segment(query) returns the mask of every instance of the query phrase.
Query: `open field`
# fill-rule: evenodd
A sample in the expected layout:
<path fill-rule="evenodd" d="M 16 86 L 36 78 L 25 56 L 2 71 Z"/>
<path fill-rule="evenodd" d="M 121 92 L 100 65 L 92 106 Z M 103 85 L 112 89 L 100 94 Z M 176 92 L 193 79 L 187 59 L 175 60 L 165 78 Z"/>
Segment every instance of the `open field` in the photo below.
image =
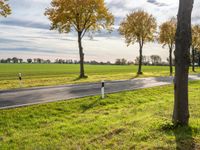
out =
<path fill-rule="evenodd" d="M 95 82 L 103 80 L 113 80 L 130 79 L 135 77 L 138 67 L 133 65 L 127 66 L 105 65 L 85 65 L 86 74 L 89 76 L 87 79 L 80 79 L 82 80 L 77 79 L 79 72 L 79 65 L 57 64 L 0 64 L 0 89 L 6 89 L 19 88 L 18 73 L 22 73 L 23 77 L 23 87 L 45 86 L 54 85 L 87 82 Z M 169 76 L 169 66 L 144 66 L 143 69 L 144 74 L 139 77 L 165 76 Z M 200 72 L 200 70 L 198 67 L 197 72 Z"/>
<path fill-rule="evenodd" d="M 174 128 L 171 123 L 171 119 L 173 107 L 173 90 L 172 86 L 157 87 L 155 88 L 110 94 L 103 100 L 96 96 L 83 98 L 70 101 L 65 101 L 14 109 L 0 111 L 0 145 L 1 149 L 44 149 L 42 150 L 49 149 L 64 149 L 82 149 L 80 150 L 89 149 L 139 149 L 137 150 L 146 149 L 161 149 L 172 150 L 177 148 L 183 150 L 188 150 L 193 148 L 200 149 L 200 111 L 199 107 L 200 103 L 199 99 L 200 95 L 200 81 L 190 82 L 189 94 L 190 96 L 190 110 L 191 112 L 190 127 L 182 127 Z"/>

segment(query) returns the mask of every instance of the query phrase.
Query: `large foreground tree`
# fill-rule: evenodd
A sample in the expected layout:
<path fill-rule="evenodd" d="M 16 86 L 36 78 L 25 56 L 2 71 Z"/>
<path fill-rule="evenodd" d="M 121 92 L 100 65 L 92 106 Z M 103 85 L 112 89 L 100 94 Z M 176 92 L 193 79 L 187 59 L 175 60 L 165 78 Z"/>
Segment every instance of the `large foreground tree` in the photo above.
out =
<path fill-rule="evenodd" d="M 127 15 L 127 17 L 121 22 L 119 30 L 120 34 L 124 36 L 125 38 L 125 42 L 126 42 L 128 46 L 137 42 L 139 43 L 139 65 L 137 74 L 139 75 L 142 74 L 142 55 L 143 47 L 146 42 L 150 42 L 154 40 L 154 34 L 156 30 L 157 26 L 156 19 L 151 15 L 144 11 L 140 10 L 138 10 Z"/>
<path fill-rule="evenodd" d="M 175 86 L 175 100 L 174 104 L 173 121 L 174 125 L 188 125 L 189 119 L 188 97 L 188 75 L 190 63 L 190 48 L 192 40 L 191 27 L 191 15 L 193 7 L 193 0 L 179 0 L 179 5 L 178 18 L 176 36 L 175 60 L 175 80 L 174 78 Z"/>
<path fill-rule="evenodd" d="M 55 29 L 59 31 L 61 33 L 68 33 L 71 31 L 76 31 L 78 36 L 78 41 L 80 60 L 80 78 L 81 78 L 85 77 L 84 64 L 84 56 L 82 44 L 82 39 L 87 31 L 96 31 L 102 29 L 111 30 L 114 23 L 114 18 L 112 14 L 109 11 L 105 4 L 104 0 L 52 0 L 51 4 L 51 8 L 46 9 L 45 15 L 47 15 L 52 24 L 51 25 L 51 29 Z"/>
<path fill-rule="evenodd" d="M 9 5 L 7 3 L 8 0 L 0 0 L 0 18 L 1 16 L 6 17 L 11 14 L 11 10 Z"/>
<path fill-rule="evenodd" d="M 192 71 L 195 72 L 195 55 L 197 54 L 195 54 L 198 49 L 199 52 L 200 48 L 200 25 L 195 25 L 193 26 L 192 27 Z"/>
<path fill-rule="evenodd" d="M 170 20 L 165 22 L 160 26 L 159 41 L 162 45 L 163 43 L 163 47 L 168 46 L 169 50 L 169 62 L 170 69 L 170 73 L 171 77 L 173 73 L 172 53 L 175 47 L 175 41 L 176 25 L 176 20 L 175 18 L 171 18 Z"/>

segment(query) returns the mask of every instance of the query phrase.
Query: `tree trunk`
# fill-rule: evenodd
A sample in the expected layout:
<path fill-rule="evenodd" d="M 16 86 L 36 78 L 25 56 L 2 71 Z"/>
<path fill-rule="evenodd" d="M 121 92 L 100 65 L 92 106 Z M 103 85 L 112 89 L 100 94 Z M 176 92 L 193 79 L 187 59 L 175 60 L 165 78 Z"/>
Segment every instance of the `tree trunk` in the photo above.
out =
<path fill-rule="evenodd" d="M 188 76 L 190 61 L 190 56 L 191 36 L 191 14 L 193 6 L 193 0 L 179 0 L 179 4 L 178 21 L 176 35 L 176 40 L 175 61 L 175 77 L 174 81 L 175 95 L 174 109 L 173 116 L 173 121 L 174 125 L 188 125 L 189 119 L 188 97 Z"/>
<path fill-rule="evenodd" d="M 198 51 L 198 65 L 200 68 L 200 53 Z"/>
<path fill-rule="evenodd" d="M 143 58 L 142 53 L 143 44 L 141 43 L 139 43 L 140 48 L 139 51 L 139 65 L 137 74 L 140 75 L 144 74 L 142 72 L 142 56 Z"/>
<path fill-rule="evenodd" d="M 78 42 L 79 48 L 80 62 L 80 76 L 78 77 L 83 78 L 85 77 L 84 66 L 84 56 L 82 44 L 82 40 L 81 35 L 83 33 L 79 32 L 78 33 Z"/>
<path fill-rule="evenodd" d="M 195 50 L 193 46 L 192 49 L 192 71 L 195 72 Z"/>
<path fill-rule="evenodd" d="M 169 58 L 170 72 L 170 76 L 174 75 L 173 74 L 173 70 L 172 57 L 172 48 L 170 48 L 169 53 Z"/>

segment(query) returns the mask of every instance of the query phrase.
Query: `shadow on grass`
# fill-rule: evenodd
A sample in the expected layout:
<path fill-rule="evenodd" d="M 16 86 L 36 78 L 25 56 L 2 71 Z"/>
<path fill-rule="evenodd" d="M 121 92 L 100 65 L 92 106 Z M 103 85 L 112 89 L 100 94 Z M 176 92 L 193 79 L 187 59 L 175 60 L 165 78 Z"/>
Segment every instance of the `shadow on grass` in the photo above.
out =
<path fill-rule="evenodd" d="M 74 79 L 72 80 L 74 81 L 78 81 L 83 79 L 87 79 L 89 77 L 87 76 L 84 77 L 80 78 L 82 77 L 78 77 Z"/>
<path fill-rule="evenodd" d="M 132 79 L 139 78 L 137 77 L 142 76 L 137 74 L 135 76 L 130 79 Z"/>
<path fill-rule="evenodd" d="M 82 113 L 86 112 L 86 111 L 95 107 L 99 104 L 100 98 L 88 104 L 85 104 L 81 105 Z"/>
<path fill-rule="evenodd" d="M 172 131 L 175 137 L 176 143 L 176 150 L 194 150 L 199 149 L 196 146 L 195 141 L 192 134 L 192 128 L 188 126 L 175 126 L 172 124 L 167 124 L 163 126 L 162 129 L 167 132 Z"/>

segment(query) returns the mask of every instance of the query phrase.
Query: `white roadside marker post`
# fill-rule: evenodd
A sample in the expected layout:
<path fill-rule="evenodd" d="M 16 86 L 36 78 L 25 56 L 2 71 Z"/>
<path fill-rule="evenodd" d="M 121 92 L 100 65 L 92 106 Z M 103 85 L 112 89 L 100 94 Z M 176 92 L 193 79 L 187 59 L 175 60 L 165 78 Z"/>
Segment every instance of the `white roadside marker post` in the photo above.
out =
<path fill-rule="evenodd" d="M 19 81 L 20 89 L 22 86 L 22 75 L 23 74 L 19 73 Z"/>
<path fill-rule="evenodd" d="M 103 80 L 101 83 L 101 91 L 102 99 L 106 98 L 105 97 L 105 82 Z"/>

